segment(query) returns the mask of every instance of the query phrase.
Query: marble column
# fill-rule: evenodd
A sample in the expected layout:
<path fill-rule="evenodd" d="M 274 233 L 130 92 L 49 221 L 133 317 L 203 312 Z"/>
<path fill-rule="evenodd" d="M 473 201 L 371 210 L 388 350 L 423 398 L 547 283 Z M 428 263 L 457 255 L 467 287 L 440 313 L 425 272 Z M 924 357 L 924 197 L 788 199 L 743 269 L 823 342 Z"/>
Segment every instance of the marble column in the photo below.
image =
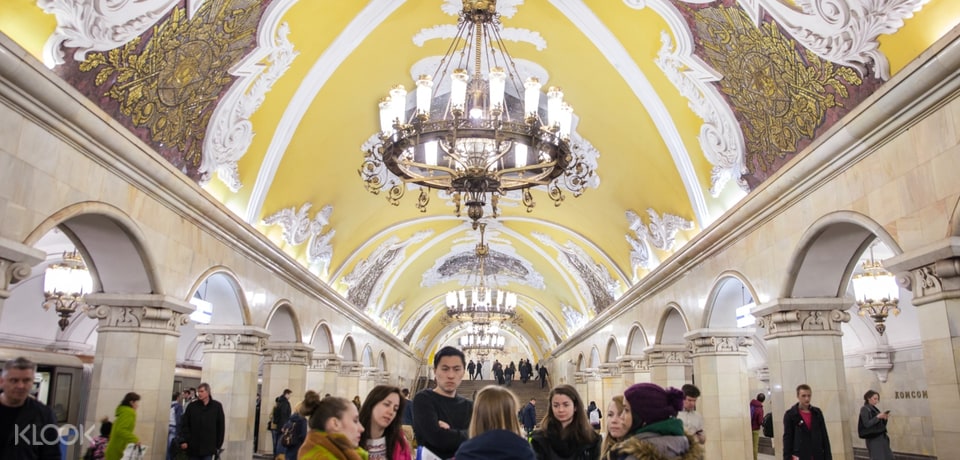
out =
<path fill-rule="evenodd" d="M 281 395 L 285 389 L 289 389 L 293 392 L 289 400 L 291 409 L 295 409 L 298 403 L 302 401 L 306 390 L 307 367 L 311 362 L 312 347 L 298 342 L 267 342 L 263 352 L 264 360 L 262 373 L 261 394 L 262 401 L 260 414 L 259 439 L 271 441 L 259 443 L 258 448 L 261 453 L 273 453 L 272 436 L 267 427 L 276 398 Z"/>
<path fill-rule="evenodd" d="M 198 341 L 204 344 L 203 367 L 200 379 L 211 386 L 211 398 L 222 403 L 225 414 L 225 435 L 223 460 L 249 460 L 253 450 L 253 441 L 258 375 L 262 354 L 270 334 L 266 329 L 248 325 L 206 325 L 197 327 Z M 262 395 L 263 404 L 272 408 L 270 395 Z M 269 440 L 262 443 L 263 446 L 270 445 Z"/>
<path fill-rule="evenodd" d="M 590 401 L 594 401 L 598 406 L 602 406 L 604 398 L 603 389 L 603 383 L 599 368 L 595 368 L 587 369 L 587 375 L 585 375 L 585 380 L 586 392 L 581 394 L 585 408 L 589 403 Z"/>
<path fill-rule="evenodd" d="M 357 395 L 359 395 L 359 388 L 361 364 L 358 362 L 345 361 L 341 363 L 337 382 L 330 392 L 333 396 L 339 396 L 351 400 Z M 361 395 L 362 400 L 365 395 Z"/>
<path fill-rule="evenodd" d="M 690 382 L 690 373 L 692 369 L 692 362 L 685 344 L 675 344 L 667 345 L 659 344 L 648 347 L 644 351 L 647 358 L 648 358 L 652 382 L 664 387 L 674 387 L 679 389 L 684 384 Z"/>
<path fill-rule="evenodd" d="M 598 407 L 600 407 L 603 416 L 606 417 L 606 408 L 614 396 L 618 395 L 622 395 L 625 388 L 623 377 L 619 363 L 606 363 L 601 365 L 600 373 L 602 384 L 602 396 L 596 400 Z"/>
<path fill-rule="evenodd" d="M 10 297 L 10 286 L 28 277 L 31 273 L 32 267 L 45 260 L 46 254 L 42 251 L 5 238 L 0 237 L 0 315 L 2 310 L 4 300 Z"/>
<path fill-rule="evenodd" d="M 312 358 L 311 363 L 307 370 L 306 381 L 306 388 L 318 392 L 321 398 L 328 393 L 333 394 L 336 387 L 340 368 L 341 362 L 338 356 L 334 354 L 326 354 L 320 355 L 314 354 Z"/>
<path fill-rule="evenodd" d="M 834 460 L 852 459 L 851 420 L 854 415 L 848 408 L 856 406 L 849 401 L 841 339 L 841 324 L 850 320 L 850 315 L 846 311 L 853 303 L 853 299 L 835 298 L 781 298 L 753 308 L 752 313 L 757 319 L 757 325 L 766 330 L 765 340 L 767 349 L 770 377 L 773 420 L 776 435 L 773 440 L 776 452 L 782 453 L 782 420 L 784 412 L 796 403 L 796 387 L 804 382 L 812 388 L 812 404 L 823 410 Z"/>
<path fill-rule="evenodd" d="M 169 419 L 169 413 L 181 326 L 187 323 L 194 307 L 187 302 L 167 296 L 150 294 L 106 294 L 88 294 L 85 299 L 90 308 L 86 314 L 98 321 L 98 334 L 92 374 L 91 388 L 84 420 L 84 426 L 95 426 L 105 415 L 113 419 L 116 408 L 127 392 L 137 392 L 141 397 L 135 432 L 143 444 L 151 447 L 147 455 L 155 460 L 165 458 Z"/>
<path fill-rule="evenodd" d="M 749 403 L 750 399 L 746 363 L 747 347 L 752 345 L 753 329 L 697 329 L 684 335 L 692 355 L 693 369 L 701 395 L 697 403 L 697 411 L 703 416 L 706 439 L 705 450 L 718 458 L 752 458 L 752 433 L 750 424 Z"/>
<path fill-rule="evenodd" d="M 901 274 L 898 279 L 899 284 L 913 292 L 913 304 L 917 309 L 923 353 L 923 363 L 930 403 L 935 452 L 939 458 L 947 458 L 960 452 L 960 397 L 960 237 L 951 237 L 925 247 L 885 260 L 884 264 L 891 272 Z M 896 321 L 890 321 L 887 329 L 896 327 Z"/>
<path fill-rule="evenodd" d="M 641 356 L 627 355 L 620 358 L 621 372 L 623 376 L 623 386 L 624 390 L 635 383 L 648 383 L 652 381 L 650 372 L 649 361 L 646 356 Z"/>
<path fill-rule="evenodd" d="M 361 400 L 365 400 L 370 390 L 380 383 L 380 369 L 375 367 L 364 367 L 360 369 L 360 374 L 358 380 L 358 388 L 357 395 L 360 395 Z"/>

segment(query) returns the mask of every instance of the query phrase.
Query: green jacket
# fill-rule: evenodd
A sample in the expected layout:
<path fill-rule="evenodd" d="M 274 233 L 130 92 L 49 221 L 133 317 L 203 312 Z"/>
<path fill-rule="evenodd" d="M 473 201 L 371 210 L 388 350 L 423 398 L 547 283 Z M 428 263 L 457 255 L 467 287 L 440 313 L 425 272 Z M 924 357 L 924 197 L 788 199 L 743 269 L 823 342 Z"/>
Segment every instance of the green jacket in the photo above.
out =
<path fill-rule="evenodd" d="M 352 446 L 350 441 L 344 435 L 337 433 L 329 433 L 322 431 L 312 430 L 308 434 L 306 439 L 298 452 L 298 460 L 368 460 L 368 453 L 363 449 L 358 447 Z"/>
<path fill-rule="evenodd" d="M 135 444 L 139 442 L 138 437 L 133 433 L 136 423 L 136 410 L 129 406 L 121 405 L 116 408 L 115 416 L 116 416 L 105 451 L 105 460 L 119 460 L 123 457 L 124 450 L 128 444 Z"/>

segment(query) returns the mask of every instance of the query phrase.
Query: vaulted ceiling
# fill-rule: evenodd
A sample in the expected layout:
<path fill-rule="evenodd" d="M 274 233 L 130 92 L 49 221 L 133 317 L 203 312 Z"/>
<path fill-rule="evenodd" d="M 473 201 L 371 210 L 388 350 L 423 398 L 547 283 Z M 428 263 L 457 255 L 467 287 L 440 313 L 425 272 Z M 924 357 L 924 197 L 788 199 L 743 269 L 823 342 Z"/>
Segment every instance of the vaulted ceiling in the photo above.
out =
<path fill-rule="evenodd" d="M 606 307 L 692 237 L 720 217 L 752 189 L 764 182 L 960 20 L 960 3 L 953 0 L 830 1 L 826 0 L 708 0 L 543 1 L 501 0 L 497 4 L 513 58 L 562 89 L 577 115 L 574 138 L 596 164 L 596 176 L 584 194 L 555 206 L 542 189 L 533 193 L 538 206 L 529 214 L 516 195 L 501 201 L 501 217 L 488 221 L 487 236 L 492 255 L 487 271 L 521 298 L 514 338 L 543 353 Z M 457 218 L 447 196 L 433 193 L 425 213 L 415 207 L 418 190 L 410 189 L 397 207 L 366 191 L 358 174 L 364 147 L 379 130 L 377 102 L 396 83 L 412 87 L 420 60 L 444 55 L 461 1 L 333 0 L 143 0 L 136 2 L 79 2 L 0 0 L 0 30 L 21 44 L 228 207 L 401 338 L 419 347 L 453 337 L 458 331 L 444 313 L 444 294 L 465 284 L 476 262 L 472 252 L 479 236 L 465 217 Z"/>

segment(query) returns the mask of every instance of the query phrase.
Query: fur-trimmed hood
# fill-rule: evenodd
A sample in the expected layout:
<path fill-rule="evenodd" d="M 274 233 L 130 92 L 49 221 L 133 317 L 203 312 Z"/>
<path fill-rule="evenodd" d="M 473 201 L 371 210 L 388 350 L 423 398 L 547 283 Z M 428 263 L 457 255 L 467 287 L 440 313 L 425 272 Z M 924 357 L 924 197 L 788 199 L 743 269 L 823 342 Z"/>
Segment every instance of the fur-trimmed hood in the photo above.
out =
<path fill-rule="evenodd" d="M 703 460 L 704 456 L 703 446 L 698 443 L 693 436 L 688 435 L 678 436 L 663 435 L 650 432 L 645 432 L 631 436 L 613 447 L 610 455 L 610 459 L 627 460 Z"/>

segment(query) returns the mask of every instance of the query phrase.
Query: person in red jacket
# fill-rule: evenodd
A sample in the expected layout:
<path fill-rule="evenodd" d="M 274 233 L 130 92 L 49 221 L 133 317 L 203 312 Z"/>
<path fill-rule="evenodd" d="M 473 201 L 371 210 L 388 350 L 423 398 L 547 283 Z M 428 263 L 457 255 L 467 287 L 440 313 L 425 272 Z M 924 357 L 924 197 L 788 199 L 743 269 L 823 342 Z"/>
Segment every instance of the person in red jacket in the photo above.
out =
<path fill-rule="evenodd" d="M 763 402 L 765 401 L 765 396 L 763 393 L 759 393 L 754 400 L 750 401 L 749 405 L 751 421 L 751 425 L 753 440 L 753 459 L 758 460 L 758 451 L 760 431 L 762 427 L 764 416 Z"/>

